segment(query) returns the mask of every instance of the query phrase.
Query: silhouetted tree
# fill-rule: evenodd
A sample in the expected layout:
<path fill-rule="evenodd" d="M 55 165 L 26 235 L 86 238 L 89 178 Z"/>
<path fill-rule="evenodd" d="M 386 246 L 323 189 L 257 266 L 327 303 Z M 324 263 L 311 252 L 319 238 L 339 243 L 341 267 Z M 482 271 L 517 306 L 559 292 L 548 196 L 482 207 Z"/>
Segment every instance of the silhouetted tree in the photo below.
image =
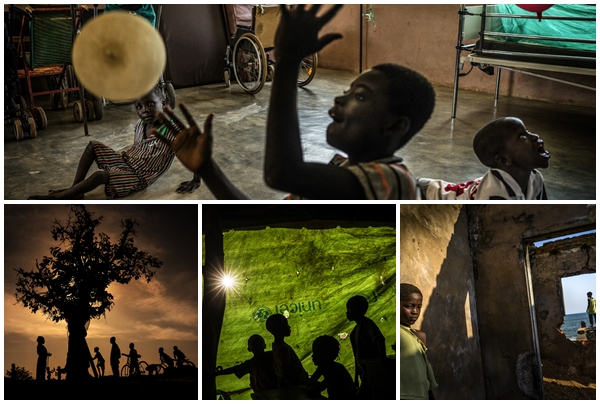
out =
<path fill-rule="evenodd" d="M 14 380 L 33 380 L 33 376 L 31 372 L 27 370 L 23 367 L 16 366 L 14 369 L 7 370 L 6 373 L 6 377 L 11 379 Z"/>
<path fill-rule="evenodd" d="M 16 299 L 35 314 L 38 310 L 55 323 L 63 320 L 67 321 L 68 336 L 68 347 L 66 367 L 68 380 L 87 377 L 90 355 L 86 340 L 87 328 L 91 319 L 97 319 L 113 306 L 114 297 L 106 290 L 112 282 L 127 284 L 133 279 L 137 280 L 143 277 L 149 282 L 155 273 L 150 268 L 161 268 L 162 262 L 134 246 L 137 224 L 134 220 L 126 219 L 121 221 L 122 231 L 118 243 L 111 243 L 109 236 L 104 233 L 95 234 L 95 228 L 101 224 L 102 217 L 94 218 L 94 213 L 86 210 L 85 206 L 73 204 L 65 224 L 57 219 L 53 222 L 51 233 L 54 240 L 59 241 L 59 246 L 50 248 L 50 256 L 44 256 L 40 262 L 36 261 L 36 269 L 28 272 L 20 268 L 14 270 L 18 272 Z"/>

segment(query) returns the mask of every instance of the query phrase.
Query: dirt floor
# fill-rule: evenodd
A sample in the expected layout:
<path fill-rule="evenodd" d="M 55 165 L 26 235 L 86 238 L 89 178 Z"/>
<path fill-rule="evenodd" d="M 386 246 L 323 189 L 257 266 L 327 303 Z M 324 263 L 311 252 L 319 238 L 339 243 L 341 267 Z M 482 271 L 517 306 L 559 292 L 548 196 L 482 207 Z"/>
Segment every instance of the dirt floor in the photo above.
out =
<path fill-rule="evenodd" d="M 24 399 L 35 400 L 128 400 L 198 400 L 198 378 L 188 378 L 166 379 L 159 376 L 143 376 L 138 378 L 119 378 L 107 377 L 85 381 L 72 382 L 52 380 L 48 381 L 13 381 L 5 378 L 4 389 L 4 400 L 20 400 Z"/>
<path fill-rule="evenodd" d="M 548 361 L 543 361 L 542 369 L 543 375 L 545 395 L 545 399 L 550 400 L 596 400 L 596 380 L 589 377 L 571 373 L 568 369 L 554 364 Z"/>

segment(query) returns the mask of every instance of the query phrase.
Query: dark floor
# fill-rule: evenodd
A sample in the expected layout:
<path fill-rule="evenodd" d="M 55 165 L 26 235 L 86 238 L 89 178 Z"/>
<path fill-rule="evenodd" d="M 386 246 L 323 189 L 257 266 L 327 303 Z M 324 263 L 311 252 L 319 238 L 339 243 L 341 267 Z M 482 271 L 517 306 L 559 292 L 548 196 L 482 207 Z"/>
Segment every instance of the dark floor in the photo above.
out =
<path fill-rule="evenodd" d="M 497 117 L 516 116 L 522 119 L 529 130 L 540 135 L 552 155 L 549 168 L 542 171 L 550 199 L 567 200 L 596 200 L 596 194 L 596 124 L 596 109 L 575 107 L 501 96 L 495 109 L 493 95 L 466 91 L 460 91 L 457 119 L 451 120 L 452 88 L 436 87 L 437 102 L 434 114 L 424 128 L 398 154 L 404 157 L 407 165 L 417 177 L 442 178 L 448 181 L 461 182 L 481 176 L 487 169 L 477 159 L 472 150 L 472 138 L 479 128 Z M 52 111 L 45 96 L 35 100 L 45 109 L 49 122 L 48 129 L 38 132 L 38 138 L 15 141 L 11 125 L 4 125 L 5 200 L 26 199 L 29 195 L 45 193 L 50 189 L 64 188 L 70 185 L 81 153 L 90 140 L 98 140 L 117 150 L 127 149 L 133 141 L 133 129 L 137 116 L 132 105 L 109 105 L 105 107 L 103 120 L 89 123 L 90 137 L 84 137 L 83 125 L 74 122 L 71 108 L 61 111 Z M 253 199 L 280 199 L 284 194 L 269 188 L 263 181 L 262 172 L 265 137 L 265 123 L 271 86 L 268 82 L 262 91 L 254 96 L 245 94 L 237 84 L 228 89 L 222 84 L 176 90 L 179 102 L 184 102 L 200 123 L 209 112 L 214 112 L 214 158 L 231 180 Z M 326 126 L 331 122 L 327 112 L 333 104 L 333 99 L 348 87 L 355 74 L 319 69 L 314 81 L 299 92 L 300 121 L 305 158 L 310 161 L 327 162 L 336 151 L 325 143 Z M 180 182 L 191 179 L 192 175 L 176 160 L 170 170 L 149 188 L 124 198 L 136 200 L 189 199 L 215 199 L 204 185 L 192 194 L 180 195 L 174 192 Z M 86 195 L 86 199 L 105 199 L 102 187 Z"/>

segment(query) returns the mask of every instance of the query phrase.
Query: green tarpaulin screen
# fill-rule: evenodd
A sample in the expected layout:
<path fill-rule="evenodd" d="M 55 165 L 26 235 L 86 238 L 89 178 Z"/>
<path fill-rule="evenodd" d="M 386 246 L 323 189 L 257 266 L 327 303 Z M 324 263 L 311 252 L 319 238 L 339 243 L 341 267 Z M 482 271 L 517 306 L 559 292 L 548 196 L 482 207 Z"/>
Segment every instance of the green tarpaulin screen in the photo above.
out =
<path fill-rule="evenodd" d="M 396 341 L 396 229 L 388 227 L 339 228 L 320 230 L 269 228 L 249 231 L 228 231 L 224 235 L 225 271 L 235 275 L 236 286 L 227 290 L 227 302 L 218 352 L 218 365 L 228 368 L 251 358 L 251 353 L 247 351 L 247 339 L 254 334 L 263 335 L 269 351 L 274 338 L 265 328 L 266 317 L 273 313 L 281 313 L 287 316 L 293 332 L 285 341 L 295 349 L 309 375 L 316 371 L 311 359 L 312 342 L 320 335 L 334 336 L 342 344 L 338 361 L 343 364 L 354 378 L 354 361 L 349 335 L 355 324 L 346 320 L 346 300 L 355 295 L 363 295 L 370 301 L 367 316 L 377 323 L 386 339 L 387 355 L 395 354 L 391 347 Z M 233 375 L 217 376 L 217 389 L 232 393 L 249 387 L 249 375 L 239 379 Z M 252 390 L 232 395 L 232 399 L 249 399 Z"/>

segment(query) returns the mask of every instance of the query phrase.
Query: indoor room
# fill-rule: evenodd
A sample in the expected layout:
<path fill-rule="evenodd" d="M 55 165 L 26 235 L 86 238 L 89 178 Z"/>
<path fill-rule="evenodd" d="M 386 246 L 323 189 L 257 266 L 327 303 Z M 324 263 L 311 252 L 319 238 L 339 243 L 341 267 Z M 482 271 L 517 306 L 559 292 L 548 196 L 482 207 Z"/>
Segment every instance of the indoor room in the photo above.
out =
<path fill-rule="evenodd" d="M 67 7 L 5 8 L 5 69 L 4 194 L 6 200 L 41 199 L 128 199 L 143 200 L 276 199 L 301 197 L 311 199 L 513 199 L 596 200 L 595 5 L 556 5 L 544 10 L 505 5 L 470 6 L 463 10 L 459 4 L 396 4 L 328 6 L 285 13 L 297 19 L 286 25 L 288 33 L 295 32 L 298 43 L 314 46 L 295 46 L 291 34 L 274 45 L 275 31 L 282 16 L 280 8 L 207 4 L 132 5 L 118 13 L 103 5 L 83 9 Z M 170 151 L 163 168 L 122 192 L 120 181 L 142 176 L 138 171 L 117 175 L 109 163 L 98 164 L 99 156 L 109 153 L 129 170 L 136 142 L 152 136 L 150 127 L 136 124 L 146 119 L 154 125 L 161 126 L 156 114 L 138 108 L 134 101 L 158 87 L 159 106 L 174 106 L 177 134 L 188 133 L 189 124 L 178 104 L 183 103 L 197 124 L 203 144 L 194 161 L 179 160 L 188 154 Z M 419 90 L 394 91 L 384 82 L 372 92 L 378 100 L 396 97 L 416 111 L 413 118 L 402 108 L 393 124 L 381 118 L 393 115 L 377 107 L 358 111 L 353 124 L 350 106 L 363 101 L 363 95 L 357 93 L 365 79 L 384 75 L 376 66 L 389 63 L 403 66 L 431 83 L 436 103 L 426 106 Z M 504 141 L 497 137 L 473 143 L 476 134 L 493 121 L 515 129 L 515 150 L 509 153 Z M 141 17 L 143 24 L 103 22 L 111 13 Z M 91 34 L 90 43 L 82 41 L 95 22 L 104 36 L 114 32 L 115 41 Z M 62 15 L 60 24 L 36 24 L 54 13 Z M 478 149 L 495 150 L 489 160 Z M 396 137 L 374 136 L 389 130 Z M 113 62 L 104 68 L 100 61 L 103 57 Z M 83 44 L 76 53 L 73 38 Z M 348 164 L 344 171 L 328 166 Z M 301 66 L 287 69 L 289 60 Z"/>

